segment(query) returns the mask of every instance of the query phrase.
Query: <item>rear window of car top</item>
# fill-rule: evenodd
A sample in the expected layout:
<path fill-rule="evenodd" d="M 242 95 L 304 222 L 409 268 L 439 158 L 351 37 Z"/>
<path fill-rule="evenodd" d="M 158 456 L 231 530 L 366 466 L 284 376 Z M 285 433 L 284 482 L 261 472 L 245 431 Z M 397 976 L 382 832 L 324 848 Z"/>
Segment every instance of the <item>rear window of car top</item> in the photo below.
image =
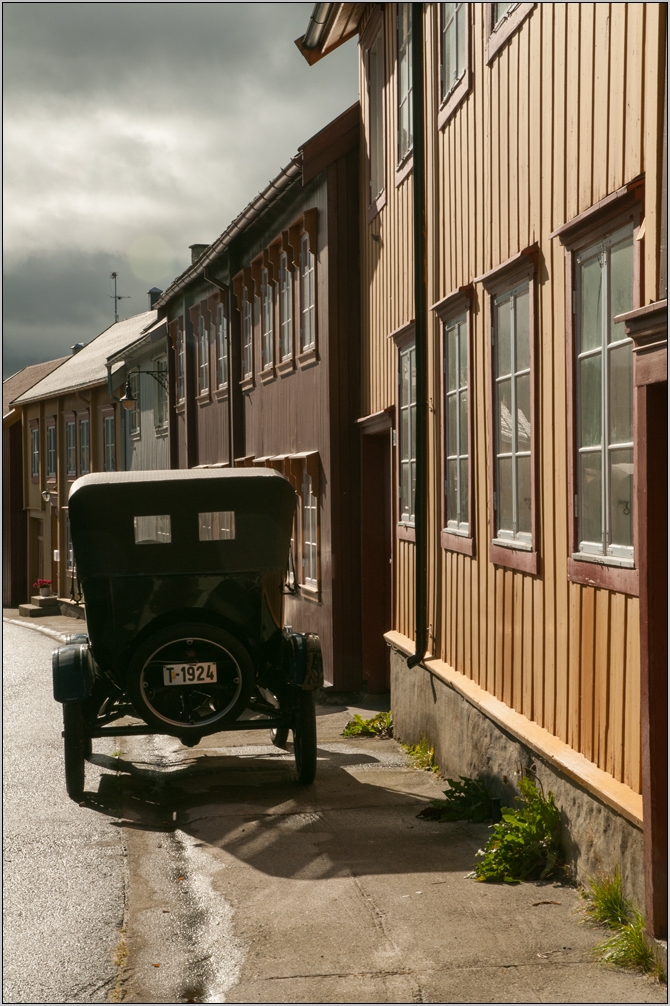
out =
<path fill-rule="evenodd" d="M 199 513 L 198 517 L 199 523 L 199 541 L 208 541 L 232 539 L 236 538 L 235 529 L 235 513 L 232 511 L 220 511 L 214 512 Z"/>
<path fill-rule="evenodd" d="M 148 516 L 134 516 L 134 536 L 136 545 L 137 544 L 171 543 L 171 522 L 170 515 L 152 515 Z"/>

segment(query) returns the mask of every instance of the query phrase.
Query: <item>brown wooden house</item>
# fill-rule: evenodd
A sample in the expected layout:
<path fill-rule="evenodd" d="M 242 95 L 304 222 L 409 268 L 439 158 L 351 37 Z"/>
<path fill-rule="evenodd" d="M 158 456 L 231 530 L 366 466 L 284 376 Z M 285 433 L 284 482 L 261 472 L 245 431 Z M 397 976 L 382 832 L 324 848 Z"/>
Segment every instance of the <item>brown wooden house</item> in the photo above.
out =
<path fill-rule="evenodd" d="M 392 607 L 391 686 L 397 735 L 413 743 L 426 734 L 447 774 L 483 775 L 506 796 L 501 780 L 532 764 L 563 810 L 568 854 L 578 876 L 621 866 L 626 889 L 646 906 L 648 927 L 657 937 L 667 933 L 667 669 L 665 583 L 667 544 L 666 450 L 659 433 L 667 423 L 667 313 L 666 4 L 457 4 L 322 4 L 298 44 L 311 64 L 358 31 L 364 140 L 361 144 L 361 383 L 359 420 L 363 457 L 373 457 L 389 488 L 391 506 L 363 497 L 363 538 L 388 514 L 385 536 L 393 562 L 386 603 Z M 383 647 L 363 623 L 364 648 Z M 382 541 L 377 550 L 377 583 L 386 554 Z"/>
<path fill-rule="evenodd" d="M 268 465 L 283 473 L 293 483 L 298 499 L 291 568 L 287 578 L 286 620 L 295 630 L 317 632 L 322 642 L 326 682 L 338 690 L 361 687 L 360 618 L 358 439 L 354 423 L 359 413 L 358 337 L 359 333 L 358 211 L 359 107 L 355 105 L 306 142 L 285 169 L 253 200 L 211 245 L 192 245 L 192 265 L 166 291 L 156 305 L 166 313 L 170 344 L 169 367 L 173 405 L 170 410 L 172 467 Z"/>

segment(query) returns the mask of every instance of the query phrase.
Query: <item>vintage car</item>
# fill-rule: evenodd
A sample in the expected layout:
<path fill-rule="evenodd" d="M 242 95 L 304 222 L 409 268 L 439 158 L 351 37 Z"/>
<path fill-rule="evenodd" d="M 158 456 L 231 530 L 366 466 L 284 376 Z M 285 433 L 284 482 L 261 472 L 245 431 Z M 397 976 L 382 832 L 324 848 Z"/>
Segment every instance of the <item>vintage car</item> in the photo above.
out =
<path fill-rule="evenodd" d="M 291 730 L 298 782 L 309 785 L 316 773 L 316 726 L 313 690 L 324 684 L 319 637 L 295 632 L 283 624 L 284 594 L 296 499 L 291 483 L 272 469 L 179 470 L 90 474 L 74 482 L 69 497 L 69 516 L 76 569 L 85 599 L 88 634 L 74 635 L 52 655 L 54 699 L 63 704 L 65 773 L 69 797 L 80 801 L 84 790 L 85 761 L 91 754 L 93 738 L 160 733 L 178 737 L 184 745 L 194 746 L 206 735 L 229 730 L 270 729 L 273 743 L 285 748 Z"/>

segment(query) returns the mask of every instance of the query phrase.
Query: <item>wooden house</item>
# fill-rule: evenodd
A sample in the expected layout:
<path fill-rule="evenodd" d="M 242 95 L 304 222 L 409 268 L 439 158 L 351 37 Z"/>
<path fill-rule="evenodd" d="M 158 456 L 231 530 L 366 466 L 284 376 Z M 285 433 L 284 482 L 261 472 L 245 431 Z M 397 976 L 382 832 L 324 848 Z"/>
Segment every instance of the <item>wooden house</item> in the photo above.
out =
<path fill-rule="evenodd" d="M 360 616 L 358 439 L 355 424 L 359 411 L 358 341 L 359 337 L 358 209 L 359 107 L 355 105 L 306 142 L 282 172 L 249 204 L 211 245 L 192 245 L 192 264 L 166 291 L 156 304 L 167 320 L 170 344 L 168 364 L 174 407 L 170 409 L 171 466 L 270 466 L 288 476 L 298 497 L 290 570 L 287 576 L 286 620 L 295 630 L 317 632 L 322 640 L 326 683 L 340 690 L 361 687 Z"/>
<path fill-rule="evenodd" d="M 649 930 L 662 937 L 667 927 L 667 672 L 665 566 L 667 562 L 667 452 L 662 441 L 667 419 L 667 317 L 666 4 L 431 4 L 320 4 L 298 45 L 311 64 L 358 32 L 362 119 L 360 177 L 361 291 L 360 408 L 361 450 L 387 482 L 390 504 L 362 484 L 363 540 L 386 520 L 384 537 L 363 561 L 365 574 L 389 592 L 363 627 L 363 646 L 381 663 L 380 610 L 390 607 L 391 689 L 396 733 L 411 743 L 426 735 L 447 775 L 485 775 L 503 798 L 516 770 L 534 765 L 544 786 L 554 791 L 565 821 L 565 844 L 577 876 L 621 866 L 626 888 L 646 909 Z M 387 585 L 382 569 L 390 552 L 392 575 Z"/>
<path fill-rule="evenodd" d="M 136 342 L 157 320 L 156 310 L 150 310 L 113 325 L 63 362 L 54 370 L 14 399 L 11 404 L 22 413 L 23 505 L 27 518 L 27 586 L 39 579 L 51 579 L 53 592 L 63 598 L 80 598 L 67 520 L 69 488 L 78 476 L 91 472 L 122 469 L 123 422 L 116 392 L 123 391 L 122 376 L 117 376 L 118 366 L 107 368 L 107 360 Z M 35 614 L 26 603 L 23 614 Z"/>

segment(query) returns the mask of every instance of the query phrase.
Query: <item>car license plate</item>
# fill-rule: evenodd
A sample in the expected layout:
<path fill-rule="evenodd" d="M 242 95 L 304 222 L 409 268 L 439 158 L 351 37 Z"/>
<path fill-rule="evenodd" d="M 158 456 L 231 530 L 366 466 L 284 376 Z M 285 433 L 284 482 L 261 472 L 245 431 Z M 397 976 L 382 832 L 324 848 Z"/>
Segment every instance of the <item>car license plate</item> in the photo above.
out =
<path fill-rule="evenodd" d="M 217 667 L 216 662 L 210 663 L 199 663 L 183 664 L 163 665 L 164 685 L 181 685 L 213 683 L 217 681 Z"/>

